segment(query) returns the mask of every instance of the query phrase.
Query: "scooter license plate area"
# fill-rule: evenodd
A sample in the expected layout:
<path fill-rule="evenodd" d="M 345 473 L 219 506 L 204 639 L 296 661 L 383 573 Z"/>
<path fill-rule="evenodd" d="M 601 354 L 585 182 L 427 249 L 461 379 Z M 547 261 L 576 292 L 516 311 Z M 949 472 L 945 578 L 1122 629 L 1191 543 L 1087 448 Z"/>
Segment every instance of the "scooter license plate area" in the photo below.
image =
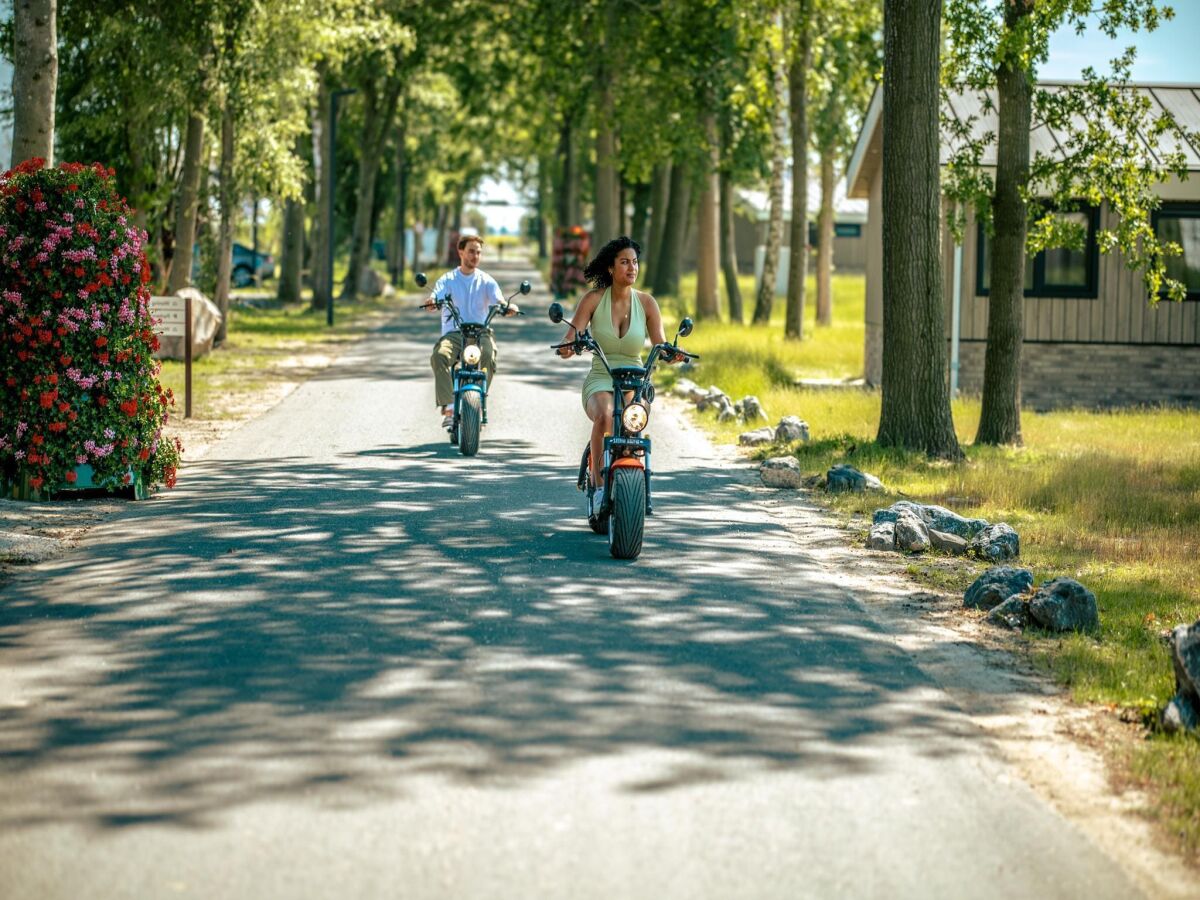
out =
<path fill-rule="evenodd" d="M 612 458 L 636 456 L 640 457 L 646 455 L 650 449 L 650 441 L 646 439 L 624 438 L 614 437 L 606 440 L 606 449 Z"/>

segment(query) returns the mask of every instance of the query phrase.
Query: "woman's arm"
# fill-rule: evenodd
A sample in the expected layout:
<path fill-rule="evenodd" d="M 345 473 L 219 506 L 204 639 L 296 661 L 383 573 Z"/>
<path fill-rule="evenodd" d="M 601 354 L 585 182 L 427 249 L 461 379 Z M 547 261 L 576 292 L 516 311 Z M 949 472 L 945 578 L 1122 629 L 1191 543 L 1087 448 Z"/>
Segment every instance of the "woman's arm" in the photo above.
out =
<path fill-rule="evenodd" d="M 664 328 L 661 312 L 654 297 L 647 293 L 638 293 L 642 299 L 646 317 L 648 337 L 653 345 L 666 343 Z M 670 363 L 677 361 L 675 355 L 664 355 L 659 357 L 663 362 Z"/>
<path fill-rule="evenodd" d="M 603 294 L 597 290 L 592 290 L 585 294 L 576 309 L 573 317 L 569 320 L 574 327 L 568 329 L 561 342 L 565 343 L 574 340 L 577 333 L 587 328 Z M 560 356 L 564 359 L 574 355 L 574 351 L 567 346 L 558 351 Z"/>

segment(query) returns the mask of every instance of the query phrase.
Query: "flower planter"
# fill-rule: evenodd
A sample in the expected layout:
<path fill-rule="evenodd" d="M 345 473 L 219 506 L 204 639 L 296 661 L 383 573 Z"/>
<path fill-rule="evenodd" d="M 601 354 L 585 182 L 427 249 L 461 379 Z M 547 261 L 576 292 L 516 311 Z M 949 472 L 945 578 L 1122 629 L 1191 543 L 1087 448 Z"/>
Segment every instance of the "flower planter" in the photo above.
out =
<path fill-rule="evenodd" d="M 125 496 L 134 500 L 143 500 L 148 498 L 150 492 L 142 475 L 130 468 L 127 472 L 130 479 L 128 484 L 120 483 L 114 478 L 97 480 L 92 466 L 85 463 L 76 466 L 74 470 L 75 479 L 73 483 L 65 481 L 51 490 L 44 484 L 37 488 L 30 486 L 28 474 L 13 483 L 5 481 L 3 495 L 15 500 L 28 501 L 48 501 L 54 496 L 70 495 L 87 491 L 105 491 L 114 495 Z"/>

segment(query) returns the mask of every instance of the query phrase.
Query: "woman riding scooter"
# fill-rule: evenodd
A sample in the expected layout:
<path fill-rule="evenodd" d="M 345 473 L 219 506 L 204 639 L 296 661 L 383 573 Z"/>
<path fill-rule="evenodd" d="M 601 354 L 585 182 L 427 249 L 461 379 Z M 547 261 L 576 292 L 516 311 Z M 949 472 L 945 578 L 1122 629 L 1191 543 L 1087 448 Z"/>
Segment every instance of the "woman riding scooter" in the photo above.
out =
<path fill-rule="evenodd" d="M 661 314 L 656 300 L 649 293 L 633 290 L 639 271 L 640 245 L 627 236 L 621 236 L 606 243 L 584 270 L 584 276 L 595 288 L 582 297 L 563 342 L 573 341 L 577 333 L 589 328 L 612 366 L 642 366 L 641 355 L 648 337 L 654 345 L 666 343 Z M 598 511 L 603 505 L 603 485 L 598 482 L 605 435 L 613 432 L 613 381 L 600 358 L 594 358 L 583 386 L 582 399 L 585 411 L 592 424 L 590 445 L 591 507 Z M 557 352 L 564 359 L 576 354 L 571 346 L 563 346 Z M 663 361 L 675 362 L 678 358 L 662 356 Z"/>

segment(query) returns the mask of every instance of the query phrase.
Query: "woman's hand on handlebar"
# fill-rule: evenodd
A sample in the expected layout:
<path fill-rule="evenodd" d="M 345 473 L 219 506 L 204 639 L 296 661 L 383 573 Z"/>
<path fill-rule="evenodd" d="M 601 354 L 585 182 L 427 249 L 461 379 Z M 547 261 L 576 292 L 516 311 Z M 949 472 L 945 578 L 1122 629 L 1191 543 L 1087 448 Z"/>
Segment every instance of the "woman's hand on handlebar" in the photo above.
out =
<path fill-rule="evenodd" d="M 577 354 L 572 344 L 566 344 L 558 347 L 556 350 L 558 356 L 563 359 L 567 359 Z"/>

